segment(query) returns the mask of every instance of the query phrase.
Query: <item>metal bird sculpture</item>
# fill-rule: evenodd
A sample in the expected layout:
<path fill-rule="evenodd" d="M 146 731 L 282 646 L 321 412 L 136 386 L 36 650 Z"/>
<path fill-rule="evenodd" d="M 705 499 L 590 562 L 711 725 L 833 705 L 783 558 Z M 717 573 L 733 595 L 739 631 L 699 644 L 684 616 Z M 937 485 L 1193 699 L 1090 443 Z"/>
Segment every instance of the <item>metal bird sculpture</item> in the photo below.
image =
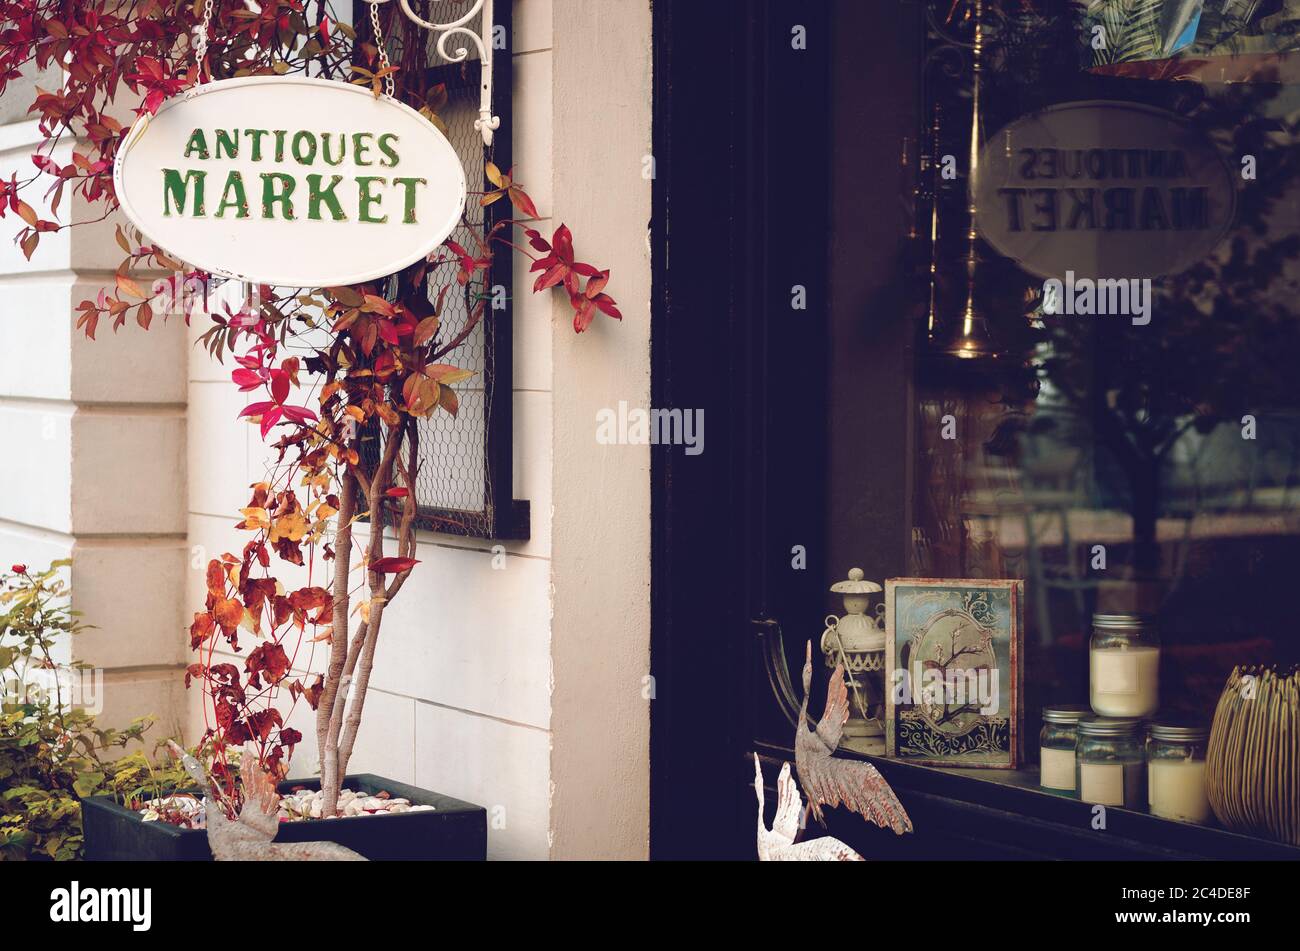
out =
<path fill-rule="evenodd" d="M 169 743 L 172 753 L 179 758 L 186 771 L 199 786 L 205 801 L 207 837 L 213 858 L 218 861 L 366 861 L 364 856 L 339 844 L 323 841 L 278 843 L 272 842 L 279 829 L 278 807 L 279 797 L 274 780 L 260 768 L 255 750 L 246 746 L 240 765 L 245 801 L 237 820 L 231 821 L 216 801 L 207 774 L 199 762 L 174 743 Z"/>
<path fill-rule="evenodd" d="M 834 758 L 849 711 L 848 694 L 844 681 L 844 663 L 837 664 L 830 679 L 823 715 L 813 731 L 808 728 L 808 705 L 812 682 L 812 644 L 808 641 L 802 677 L 804 692 L 794 744 L 796 765 L 800 782 L 809 800 L 809 807 L 819 823 L 825 824 L 821 807 L 843 806 L 882 827 L 892 829 L 897 835 L 912 831 L 911 820 L 889 785 L 874 766 L 866 762 Z"/>
<path fill-rule="evenodd" d="M 795 839 L 800 830 L 800 819 L 803 807 L 799 792 L 791 776 L 790 763 L 783 763 L 778 780 L 778 803 L 771 831 L 764 825 L 764 785 L 759 758 L 755 753 L 755 788 L 758 800 L 757 850 L 760 861 L 863 861 L 862 857 L 840 840 L 828 836 L 795 844 Z"/>

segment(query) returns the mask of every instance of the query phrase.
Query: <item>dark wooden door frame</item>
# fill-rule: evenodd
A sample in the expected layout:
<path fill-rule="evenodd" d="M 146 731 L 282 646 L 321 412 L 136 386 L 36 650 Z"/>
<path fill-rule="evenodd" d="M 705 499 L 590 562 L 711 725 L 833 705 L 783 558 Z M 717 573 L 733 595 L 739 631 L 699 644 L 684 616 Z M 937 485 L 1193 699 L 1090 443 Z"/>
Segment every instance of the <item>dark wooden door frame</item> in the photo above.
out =
<path fill-rule="evenodd" d="M 656 446 L 652 454 L 652 669 L 655 679 L 651 740 L 651 856 L 660 859 L 752 857 L 755 799 L 738 771 L 754 736 L 753 619 L 775 612 L 766 575 L 791 561 L 791 547 L 803 544 L 810 561 L 793 586 L 803 598 L 822 586 L 823 506 L 815 487 L 823 445 L 824 395 L 819 384 L 825 336 L 830 33 L 828 4 L 794 5 L 769 0 L 654 1 L 654 151 L 652 339 L 652 398 L 654 406 L 704 410 L 705 452 L 689 457 L 678 447 Z M 794 285 L 805 288 L 806 308 L 792 307 Z M 796 25 L 807 31 L 807 49 L 793 42 Z M 779 380 L 778 365 L 791 367 L 789 378 Z M 772 393 L 774 380 L 790 389 Z"/>

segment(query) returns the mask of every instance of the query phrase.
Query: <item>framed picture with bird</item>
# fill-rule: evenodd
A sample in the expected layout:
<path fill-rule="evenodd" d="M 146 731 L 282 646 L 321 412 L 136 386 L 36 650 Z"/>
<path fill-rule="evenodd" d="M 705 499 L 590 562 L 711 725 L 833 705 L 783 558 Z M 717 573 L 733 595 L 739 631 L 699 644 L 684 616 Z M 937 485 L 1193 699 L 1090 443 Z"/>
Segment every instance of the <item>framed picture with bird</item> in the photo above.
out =
<path fill-rule="evenodd" d="M 1016 768 L 1022 763 L 1023 619 L 1023 580 L 1003 580 L 898 578 L 885 582 L 886 634 L 886 754 L 921 765 Z"/>

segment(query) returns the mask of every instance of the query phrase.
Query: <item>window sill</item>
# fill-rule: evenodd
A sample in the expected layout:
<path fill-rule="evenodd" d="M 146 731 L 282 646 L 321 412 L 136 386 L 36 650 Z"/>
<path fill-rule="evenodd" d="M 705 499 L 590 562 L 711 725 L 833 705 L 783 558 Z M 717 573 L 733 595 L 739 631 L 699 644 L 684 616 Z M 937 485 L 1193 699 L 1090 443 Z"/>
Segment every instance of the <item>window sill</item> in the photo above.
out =
<path fill-rule="evenodd" d="M 866 824 L 860 818 L 841 809 L 827 814 L 829 831 L 872 859 L 989 859 L 1172 860 L 1189 859 L 1250 860 L 1300 860 L 1300 848 L 1215 827 L 1185 823 L 1112 806 L 1105 810 L 1105 828 L 1094 829 L 1093 806 L 1064 794 L 1038 788 L 1038 770 L 954 769 L 912 765 L 898 760 L 847 753 L 848 757 L 872 762 L 892 786 L 914 821 L 915 833 L 900 837 Z M 791 749 L 761 742 L 756 749 L 769 765 L 794 760 Z"/>

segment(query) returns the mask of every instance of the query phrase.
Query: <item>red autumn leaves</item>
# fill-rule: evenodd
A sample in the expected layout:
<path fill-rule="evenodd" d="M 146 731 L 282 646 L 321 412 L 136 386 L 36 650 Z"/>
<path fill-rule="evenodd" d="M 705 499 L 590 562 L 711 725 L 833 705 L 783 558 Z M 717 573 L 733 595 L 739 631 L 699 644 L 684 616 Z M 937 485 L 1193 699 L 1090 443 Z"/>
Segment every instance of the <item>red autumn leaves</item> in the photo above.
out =
<path fill-rule="evenodd" d="M 433 313 L 421 314 L 405 304 L 391 302 L 383 297 L 371 292 L 369 286 L 355 287 L 332 287 L 325 290 L 331 299 L 330 314 L 335 320 L 332 329 L 335 334 L 346 334 L 357 344 L 364 355 L 370 358 L 383 345 L 392 348 L 398 348 L 425 345 L 433 337 L 439 325 L 438 318 Z"/>
<path fill-rule="evenodd" d="M 370 570 L 378 574 L 394 574 L 409 570 L 419 563 L 418 559 L 395 557 L 385 557 L 376 560 L 368 566 Z"/>
<path fill-rule="evenodd" d="M 264 763 L 273 771 L 283 762 L 287 752 L 303 738 L 298 731 L 284 726 L 282 714 L 269 703 L 274 689 L 284 687 L 295 700 L 302 696 L 314 709 L 323 688 L 319 675 L 312 683 L 290 678 L 293 658 L 285 643 L 297 645 L 308 628 L 317 633 L 324 627 L 327 636 L 333 609 L 333 596 L 323 587 L 307 586 L 285 594 L 276 578 L 256 575 L 257 570 L 269 564 L 267 544 L 277 525 L 296 517 L 299 510 L 292 492 L 283 492 L 268 511 L 266 486 L 258 486 L 241 527 L 259 527 L 259 513 L 265 513 L 267 524 L 245 547 L 242 558 L 227 554 L 207 564 L 205 610 L 195 614 L 190 630 L 192 649 L 199 651 L 201 660 L 187 667 L 186 686 L 194 679 L 201 680 L 210 699 L 222 744 L 257 743 Z M 242 669 L 230 662 L 212 663 L 218 639 L 232 652 L 241 653 L 239 638 L 241 630 L 261 639 L 245 658 Z"/>
<path fill-rule="evenodd" d="M 535 293 L 562 285 L 567 293 L 574 310 L 573 324 L 575 332 L 581 333 L 589 327 L 597 311 L 619 320 L 622 316 L 613 298 L 604 292 L 611 272 L 575 260 L 571 231 L 562 223 L 555 231 L 551 241 L 547 242 L 536 229 L 524 228 L 531 247 L 543 255 L 535 260 L 530 270 L 540 273 L 534 285 Z"/>
<path fill-rule="evenodd" d="M 172 72 L 172 67 L 153 57 L 141 56 L 134 61 L 134 72 L 126 74 L 124 78 L 127 84 L 134 90 L 144 92 L 143 103 L 134 110 L 138 114 L 154 115 L 164 102 L 191 84 L 194 77 L 183 72 Z"/>
<path fill-rule="evenodd" d="M 281 419 L 300 424 L 314 423 L 318 418 L 317 414 L 307 407 L 288 403 L 291 387 L 297 386 L 300 363 L 297 357 L 285 358 L 278 367 L 274 365 L 277 348 L 274 340 L 264 330 L 257 335 L 257 342 L 243 355 L 234 358 L 241 368 L 232 372 L 232 379 L 243 393 L 265 387 L 271 398 L 250 404 L 241 411 L 240 417 L 260 417 L 260 429 L 263 439 Z"/>
<path fill-rule="evenodd" d="M 597 311 L 620 321 L 622 316 L 613 298 L 604 292 L 611 272 L 576 260 L 571 230 L 561 222 L 549 242 L 535 228 L 523 227 L 524 232 L 532 249 L 539 253 L 530 270 L 539 273 L 532 290 L 537 293 L 562 285 L 574 310 L 573 324 L 575 332 L 582 333 L 589 327 Z M 539 217 L 535 204 L 523 189 L 513 181 L 513 171 L 504 175 L 494 163 L 486 162 L 485 175 L 496 188 L 483 194 L 480 204 L 485 208 L 506 197 L 530 221 Z M 448 241 L 447 246 L 460 257 L 461 269 L 457 280 L 464 285 L 477 270 L 486 268 L 490 262 L 490 253 L 475 258 L 454 242 Z M 522 226 L 522 222 L 506 222 Z"/>

